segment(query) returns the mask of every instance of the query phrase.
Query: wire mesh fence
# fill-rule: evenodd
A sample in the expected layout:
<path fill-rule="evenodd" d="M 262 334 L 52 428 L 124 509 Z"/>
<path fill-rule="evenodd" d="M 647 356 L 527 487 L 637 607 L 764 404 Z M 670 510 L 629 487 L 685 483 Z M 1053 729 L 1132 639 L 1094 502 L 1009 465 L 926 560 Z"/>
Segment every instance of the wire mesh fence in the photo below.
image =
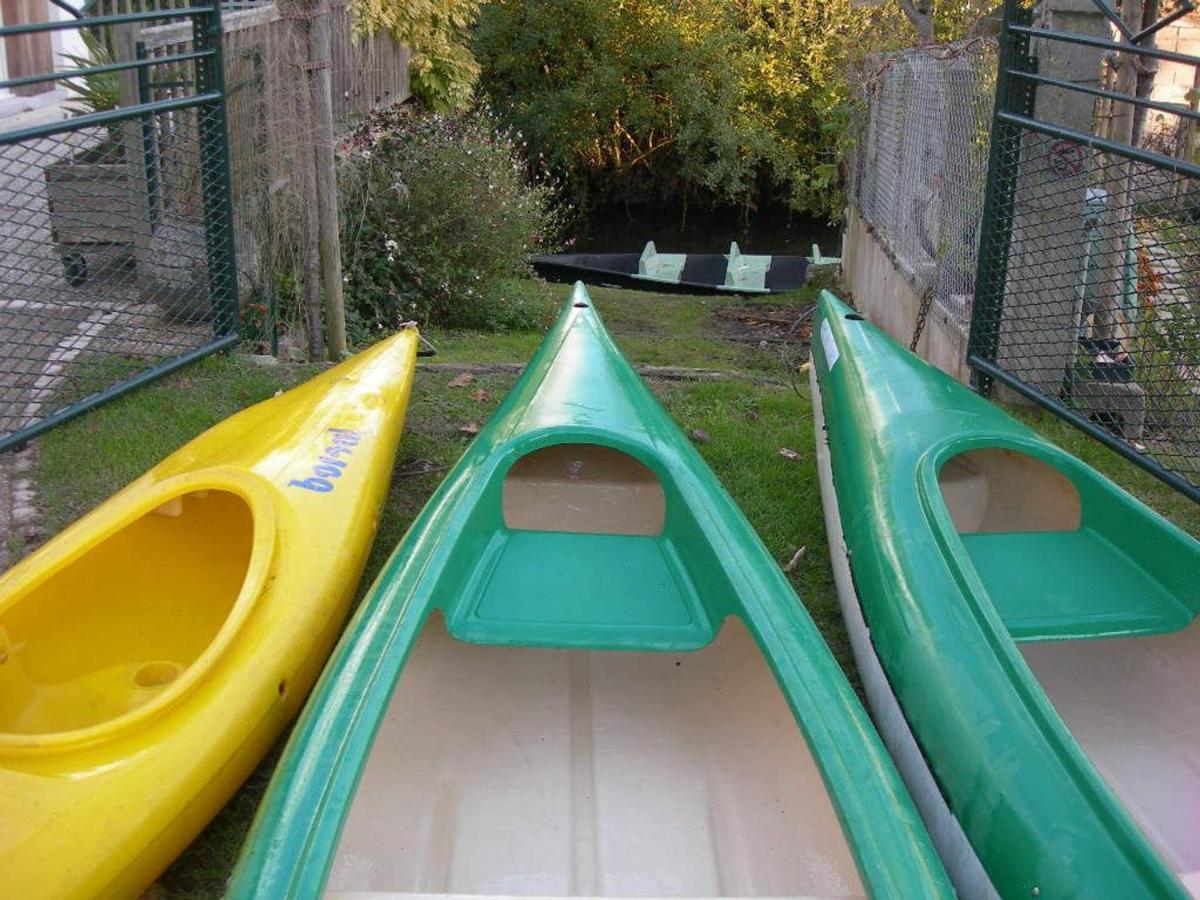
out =
<path fill-rule="evenodd" d="M 0 195 L 6 213 L 0 223 L 0 446 L 22 440 L 40 423 L 52 421 L 128 378 L 237 340 L 237 294 L 219 38 L 219 9 L 199 6 L 195 10 L 124 14 L 97 19 L 95 29 L 111 40 L 110 48 L 88 75 L 99 96 L 80 116 L 0 133 Z M 198 37 L 190 53 L 152 66 L 141 65 L 129 36 L 157 16 L 188 20 Z M 162 77 L 162 71 L 188 72 L 189 91 L 167 102 L 145 102 L 138 89 L 149 78 Z M 54 22 L 34 26 L 12 26 L 3 32 L 56 27 Z"/>
<path fill-rule="evenodd" d="M 1099 38 L 1082 45 L 1074 33 L 1061 38 L 1044 24 L 1032 29 L 1026 10 L 1010 0 L 1006 28 L 1010 43 L 1003 60 L 980 263 L 968 361 L 982 374 L 982 390 L 994 379 L 1063 415 L 1192 497 L 1200 499 L 1200 243 L 1200 202 L 1194 160 L 1164 155 L 1162 148 L 1191 155 L 1194 112 L 1148 99 L 1141 102 L 1158 130 L 1173 137 L 1166 143 L 1133 127 L 1133 108 L 1109 67 L 1144 55 L 1144 49 Z M 1071 78 L 1054 68 L 1071 58 Z M 1062 46 L 1077 49 L 1069 58 Z"/>
<path fill-rule="evenodd" d="M 978 39 L 949 45 L 915 48 L 867 59 L 859 72 L 860 102 L 855 124 L 855 145 L 851 158 L 850 201 L 889 253 L 897 267 L 920 294 L 926 294 L 965 329 L 969 314 L 976 264 L 976 251 L 983 200 L 994 84 L 996 48 L 992 41 Z"/>
<path fill-rule="evenodd" d="M 17 129 L 0 122 L 0 412 L 0 449 L 17 444 L 94 403 L 209 352 L 244 341 L 254 351 L 275 351 L 278 286 L 301 279 L 305 178 L 313 149 L 308 78 L 307 12 L 288 6 L 249 0 L 234 9 L 164 0 L 150 10 L 137 0 L 101 0 L 91 5 L 84 33 L 92 35 L 91 58 L 72 71 L 38 73 L 37 80 L 52 79 L 86 88 L 90 96 L 73 107 L 74 117 Z M 344 1 L 329 5 L 335 114 L 341 123 L 408 95 L 408 51 L 386 34 L 354 40 Z M 0 29 L 0 35 L 77 26 L 73 21 Z"/>

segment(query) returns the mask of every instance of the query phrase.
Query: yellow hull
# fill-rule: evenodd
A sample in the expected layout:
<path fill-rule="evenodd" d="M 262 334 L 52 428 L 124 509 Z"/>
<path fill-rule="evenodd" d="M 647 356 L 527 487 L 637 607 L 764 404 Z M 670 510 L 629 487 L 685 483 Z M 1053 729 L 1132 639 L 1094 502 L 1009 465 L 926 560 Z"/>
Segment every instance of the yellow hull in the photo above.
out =
<path fill-rule="evenodd" d="M 417 348 L 416 331 L 409 329 L 285 394 L 237 414 L 189 443 L 0 578 L 0 897 L 135 897 L 187 845 L 236 790 L 299 709 L 334 642 L 371 545 L 409 398 Z"/>

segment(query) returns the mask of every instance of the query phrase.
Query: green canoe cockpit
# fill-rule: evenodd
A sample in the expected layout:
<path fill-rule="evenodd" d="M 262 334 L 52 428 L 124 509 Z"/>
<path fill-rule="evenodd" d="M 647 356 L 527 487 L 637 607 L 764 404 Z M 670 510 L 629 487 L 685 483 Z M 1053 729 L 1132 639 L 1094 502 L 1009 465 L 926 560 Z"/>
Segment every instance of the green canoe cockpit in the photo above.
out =
<path fill-rule="evenodd" d="M 729 587 L 712 578 L 711 561 L 689 560 L 712 549 L 681 539 L 697 526 L 676 484 L 630 453 L 597 443 L 568 442 L 536 447 L 497 467 L 466 529 L 475 559 L 446 565 L 448 602 L 423 625 L 370 753 L 341 838 L 328 885 L 331 894 L 369 890 L 516 896 L 862 896 L 865 891 L 820 771 L 754 639 L 729 606 Z"/>
<path fill-rule="evenodd" d="M 1200 827 L 1195 800 L 1200 797 L 1200 645 L 1200 586 L 1192 576 L 1200 567 L 1195 543 L 1163 525 L 1140 505 L 1098 483 L 1101 475 L 1045 445 L 1035 447 L 983 446 L 945 457 L 937 475 L 941 494 L 975 575 L 1036 679 L 1073 736 L 1127 810 L 1191 891 L 1200 893 Z"/>
<path fill-rule="evenodd" d="M 1152 522 L 1144 522 L 1136 509 L 1114 501 L 1109 493 L 1093 489 L 1094 474 L 1067 456 L 1043 458 L 1044 446 L 1033 452 L 1007 446 L 976 446 L 942 458 L 936 475 L 942 499 L 974 570 L 1013 639 L 1017 642 L 1157 634 L 1178 631 L 1194 619 L 1197 609 L 1180 601 L 1186 596 L 1200 602 L 1200 592 L 1186 582 L 1186 569 L 1178 566 L 1178 553 L 1191 550 L 1182 544 L 1172 550 L 1171 536 L 1158 537 Z"/>
<path fill-rule="evenodd" d="M 475 643 L 618 649 L 692 650 L 709 644 L 727 610 L 717 585 L 706 585 L 691 574 L 686 538 L 697 530 L 688 507 L 668 477 L 665 482 L 641 460 L 616 448 L 595 443 L 560 443 L 536 448 L 520 456 L 486 489 L 466 530 L 474 536 L 459 552 L 473 555 L 469 565 L 447 567 L 448 575 L 465 570 L 471 578 L 444 591 L 456 600 L 444 608 L 450 632 L 459 639 Z"/>

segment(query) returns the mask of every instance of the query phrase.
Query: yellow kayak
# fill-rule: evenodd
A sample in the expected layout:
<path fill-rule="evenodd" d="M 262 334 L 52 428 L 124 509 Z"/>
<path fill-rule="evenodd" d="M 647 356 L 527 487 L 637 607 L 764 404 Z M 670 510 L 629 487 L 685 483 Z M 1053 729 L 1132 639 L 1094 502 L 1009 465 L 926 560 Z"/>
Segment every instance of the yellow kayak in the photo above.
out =
<path fill-rule="evenodd" d="M 297 712 L 331 649 L 366 559 L 387 487 L 412 383 L 418 336 L 411 328 L 282 395 L 237 414 L 184 446 L 0 578 L 0 896 L 48 897 L 136 896 L 187 845 L 235 791 Z"/>

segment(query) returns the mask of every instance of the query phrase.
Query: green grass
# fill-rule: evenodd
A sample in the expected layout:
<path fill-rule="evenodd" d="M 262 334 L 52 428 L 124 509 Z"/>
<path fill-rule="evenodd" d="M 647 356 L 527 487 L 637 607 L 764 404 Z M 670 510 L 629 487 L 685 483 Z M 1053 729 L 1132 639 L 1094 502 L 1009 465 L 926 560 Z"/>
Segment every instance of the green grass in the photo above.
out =
<path fill-rule="evenodd" d="M 811 407 L 805 388 L 793 389 L 777 350 L 714 338 L 713 308 L 736 302 L 725 298 L 687 298 L 597 288 L 592 297 L 617 341 L 633 363 L 742 371 L 751 377 L 729 381 L 651 384 L 668 410 L 686 433 L 701 430 L 709 437 L 696 445 L 782 566 L 801 546 L 807 549 L 802 562 L 789 577 L 845 670 L 854 678 L 846 636 L 838 610 L 822 516 L 813 446 Z M 258 367 L 226 356 L 211 358 L 165 380 L 128 395 L 48 434 L 40 442 L 38 486 L 49 532 L 60 529 L 191 438 L 237 410 L 293 385 L 316 371 L 311 367 Z M 449 387 L 453 372 L 419 371 L 390 490 L 359 593 L 368 585 L 434 489 L 472 439 L 461 427 L 486 421 L 515 379 L 512 373 L 478 375 L 468 387 Z M 159 880 L 160 897 L 219 897 L 278 755 L 278 746 L 213 822 Z M 1200 534 L 1200 509 L 1105 448 L 1049 415 L 1019 408 L 1016 414 L 1150 503 L 1193 534 Z M 428 335 L 439 348 L 438 362 L 526 362 L 541 340 L 540 330 L 493 335 L 433 331 Z M 567 288 L 529 286 L 530 296 L 542 296 L 547 318 Z M 801 310 L 812 297 L 803 293 L 783 301 Z M 781 456 L 781 447 L 797 451 L 798 461 Z"/>

